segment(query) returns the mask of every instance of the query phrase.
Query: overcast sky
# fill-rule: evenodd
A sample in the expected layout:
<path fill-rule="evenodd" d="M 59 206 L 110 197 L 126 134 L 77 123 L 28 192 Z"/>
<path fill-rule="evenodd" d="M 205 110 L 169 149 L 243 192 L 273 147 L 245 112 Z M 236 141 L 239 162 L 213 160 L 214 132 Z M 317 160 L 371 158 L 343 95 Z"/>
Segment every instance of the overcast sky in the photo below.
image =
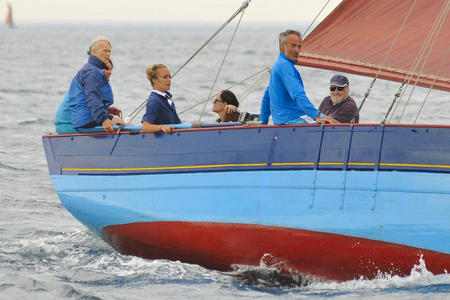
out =
<path fill-rule="evenodd" d="M 34 21 L 56 22 L 63 21 L 114 21 L 137 22 L 165 21 L 196 22 L 223 22 L 239 8 L 244 0 L 7 0 L 0 0 L 0 15 L 6 16 L 6 2 L 11 3 L 13 8 L 13 16 L 16 23 Z M 327 0 L 251 0 L 244 17 L 247 22 L 305 22 L 312 21 Z M 341 0 L 331 0 L 327 10 L 329 13 Z"/>

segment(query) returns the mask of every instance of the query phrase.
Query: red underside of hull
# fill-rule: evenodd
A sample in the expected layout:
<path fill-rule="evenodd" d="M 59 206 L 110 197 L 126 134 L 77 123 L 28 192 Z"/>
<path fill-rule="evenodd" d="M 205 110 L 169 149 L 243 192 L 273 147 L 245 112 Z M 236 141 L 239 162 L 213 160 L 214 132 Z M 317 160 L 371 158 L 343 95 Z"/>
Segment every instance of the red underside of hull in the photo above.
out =
<path fill-rule="evenodd" d="M 246 224 L 179 222 L 145 222 L 104 227 L 102 234 L 103 239 L 121 253 L 151 259 L 168 259 L 201 265 L 207 268 L 230 272 L 233 265 L 259 266 L 263 263 L 270 266 L 274 266 L 283 271 L 341 281 L 363 278 L 372 279 L 380 274 L 378 273 L 403 276 L 409 276 L 414 265 L 418 265 L 421 255 L 426 263 L 427 270 L 436 275 L 450 271 L 450 255 L 401 245 L 334 234 L 304 230 Z"/>

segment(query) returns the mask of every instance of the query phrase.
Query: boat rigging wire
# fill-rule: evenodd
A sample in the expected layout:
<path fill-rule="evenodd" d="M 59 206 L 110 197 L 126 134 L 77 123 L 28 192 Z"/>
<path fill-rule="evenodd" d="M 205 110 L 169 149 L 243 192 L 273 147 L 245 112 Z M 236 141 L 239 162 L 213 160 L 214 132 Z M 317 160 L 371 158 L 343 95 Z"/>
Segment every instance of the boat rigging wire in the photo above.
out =
<path fill-rule="evenodd" d="M 183 64 L 172 76 L 172 78 L 188 64 L 203 48 L 217 36 L 217 34 L 221 32 L 232 20 L 244 10 L 248 7 L 249 3 L 252 0 L 247 0 L 243 2 L 241 6 L 225 23 L 221 25 L 211 37 L 207 39 L 201 47 Z"/>
<path fill-rule="evenodd" d="M 411 14 L 414 7 L 416 3 L 416 0 L 414 0 L 414 2 L 411 6 L 400 27 L 385 56 L 383 61 L 379 66 L 377 71 L 370 85 L 365 94 L 365 96 L 362 101 L 358 108 L 358 111 L 353 118 L 352 117 L 351 124 L 355 122 L 356 115 L 360 115 L 359 114 L 366 100 L 370 94 L 375 83 L 381 71 L 381 67 L 384 66 L 387 60 L 390 55 L 392 50 L 405 26 L 408 19 Z"/>
<path fill-rule="evenodd" d="M 418 118 L 421 113 L 426 101 L 427 100 L 436 81 L 436 76 L 429 88 L 427 93 L 424 99 L 418 112 L 414 121 L 414 124 L 416 124 Z M 440 65 L 439 70 L 437 75 L 439 75 L 447 58 L 447 57 L 450 52 L 450 46 L 449 48 L 448 46 L 447 51 L 442 60 Z"/>
<path fill-rule="evenodd" d="M 248 7 L 249 3 L 252 0 L 247 0 L 242 3 L 242 4 L 238 10 L 213 33 L 202 45 L 170 78 L 174 78 L 176 74 L 184 68 L 200 51 L 216 37 L 218 33 L 219 33 L 238 15 L 244 10 Z M 125 123 L 128 123 L 134 119 L 140 112 L 143 108 L 147 102 L 147 98 L 130 114 L 125 118 Z"/>
<path fill-rule="evenodd" d="M 245 9 L 248 5 L 248 1 L 246 1 L 242 4 L 241 8 L 244 7 L 241 11 L 241 14 L 229 43 L 226 51 L 220 65 L 216 75 L 213 83 L 210 89 L 209 94 L 207 98 L 209 99 L 211 96 L 213 90 L 217 82 L 217 80 L 221 72 L 226 59 L 228 57 L 229 51 L 236 35 L 237 31 L 239 27 L 245 11 Z M 199 117 L 198 121 L 200 121 L 204 114 L 206 109 L 207 102 L 205 102 L 201 113 Z M 245 2 L 246 3 L 245 8 L 244 6 Z"/>
<path fill-rule="evenodd" d="M 400 97 L 403 88 L 406 83 L 407 82 L 403 81 L 399 89 L 395 95 L 394 94 L 394 98 L 382 122 L 381 123 L 381 124 L 385 124 L 388 117 L 391 111 L 394 106 L 394 104 L 398 101 L 396 100 Z"/>
<path fill-rule="evenodd" d="M 253 92 L 267 79 L 270 74 L 270 72 L 271 68 L 267 68 L 267 72 L 263 73 L 254 83 L 250 85 L 247 89 L 239 98 L 239 102 L 241 103 Z"/>
<path fill-rule="evenodd" d="M 356 119 L 356 116 L 359 115 L 360 112 L 366 100 L 370 94 L 374 85 L 376 81 L 378 76 L 378 71 L 375 76 L 369 86 L 365 93 L 365 95 L 358 108 L 358 109 L 357 113 L 353 117 L 350 122 L 351 123 L 355 123 Z M 380 71 L 380 68 L 379 69 Z"/>
<path fill-rule="evenodd" d="M 309 30 L 326 7 L 329 3 L 332 0 L 327 0 L 327 2 L 325 4 L 313 20 L 302 35 L 303 38 L 306 38 L 307 34 Z"/>
<path fill-rule="evenodd" d="M 426 41 L 425 49 L 422 54 L 419 61 L 422 60 L 421 68 L 416 77 L 413 87 L 405 104 L 402 112 L 399 118 L 398 122 L 400 123 L 403 117 L 407 107 L 411 99 L 412 95 L 423 72 L 426 64 L 430 56 L 432 50 L 437 40 L 447 16 L 450 6 L 450 0 L 447 0 L 444 5 L 435 21 L 428 37 L 430 37 Z M 428 51 L 424 59 L 424 56 L 427 49 Z M 432 40 L 431 47 L 429 45 Z"/>
<path fill-rule="evenodd" d="M 403 98 L 406 93 L 411 81 L 412 81 L 414 76 L 420 76 L 418 75 L 416 71 L 425 52 L 430 40 L 431 40 L 433 31 L 435 30 L 437 18 L 436 20 L 423 42 L 421 47 L 418 52 L 414 61 L 404 81 L 407 85 L 405 89 L 402 92 L 399 100 L 396 104 L 392 113 L 389 118 L 389 124 L 396 113 L 397 107 L 398 109 Z M 447 3 L 448 3 L 449 0 L 447 0 Z M 444 6 L 447 5 L 447 4 L 444 4 Z M 416 83 L 417 85 L 417 80 Z"/>
<path fill-rule="evenodd" d="M 236 86 L 254 77 L 263 72 L 271 71 L 269 67 L 267 67 L 257 72 L 234 84 L 227 88 L 225 89 L 231 89 Z M 178 113 L 179 115 L 205 102 L 207 102 L 211 99 L 210 98 L 206 98 L 206 99 L 200 101 L 190 106 L 182 111 Z M 215 93 L 212 95 L 216 96 L 221 92 L 219 91 Z"/>

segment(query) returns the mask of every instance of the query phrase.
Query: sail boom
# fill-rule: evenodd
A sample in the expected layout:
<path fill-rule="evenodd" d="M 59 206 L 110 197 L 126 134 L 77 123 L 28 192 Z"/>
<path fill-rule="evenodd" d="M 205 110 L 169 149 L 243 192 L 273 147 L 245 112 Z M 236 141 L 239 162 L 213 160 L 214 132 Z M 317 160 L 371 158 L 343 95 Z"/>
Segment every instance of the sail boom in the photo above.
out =
<path fill-rule="evenodd" d="M 308 53 L 302 52 L 299 58 L 298 65 L 315 68 L 332 70 L 371 77 L 375 77 L 398 82 L 405 82 L 414 85 L 447 91 L 450 91 L 450 81 L 448 78 L 436 76 L 432 76 L 425 74 L 420 74 L 416 72 L 410 72 L 406 70 L 379 65 L 358 61 Z"/>

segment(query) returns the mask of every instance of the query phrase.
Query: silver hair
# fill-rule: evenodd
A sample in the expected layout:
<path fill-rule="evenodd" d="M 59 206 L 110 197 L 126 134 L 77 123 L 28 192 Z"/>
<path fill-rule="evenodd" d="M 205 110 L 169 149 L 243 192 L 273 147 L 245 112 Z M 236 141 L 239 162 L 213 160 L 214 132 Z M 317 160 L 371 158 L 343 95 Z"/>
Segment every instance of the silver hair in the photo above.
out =
<path fill-rule="evenodd" d="M 297 36 L 301 39 L 301 34 L 300 32 L 296 30 L 291 30 L 289 29 L 285 31 L 280 33 L 279 36 L 279 45 L 281 48 L 281 45 L 286 43 L 286 37 L 291 34 L 293 34 Z"/>
<path fill-rule="evenodd" d="M 100 41 L 104 41 L 108 43 L 111 47 L 112 46 L 110 40 L 105 36 L 103 36 L 99 35 L 99 36 L 92 40 L 87 51 L 87 54 L 90 55 L 91 55 L 91 51 L 97 49 L 98 45 L 98 44 Z"/>

